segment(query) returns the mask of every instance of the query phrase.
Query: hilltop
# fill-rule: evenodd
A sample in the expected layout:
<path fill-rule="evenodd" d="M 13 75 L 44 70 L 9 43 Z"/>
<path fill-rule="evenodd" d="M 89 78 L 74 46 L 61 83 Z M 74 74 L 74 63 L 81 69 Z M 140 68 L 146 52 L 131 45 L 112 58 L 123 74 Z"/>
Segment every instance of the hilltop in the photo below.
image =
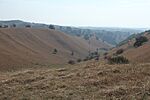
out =
<path fill-rule="evenodd" d="M 129 36 L 134 33 L 138 33 L 143 31 L 145 29 L 138 29 L 134 28 L 136 29 L 132 28 L 134 29 L 128 28 L 115 28 L 99 27 L 76 27 L 68 26 L 52 25 L 56 28 L 55 29 L 65 33 L 73 36 L 77 36 L 87 40 L 92 36 L 95 35 L 96 39 L 102 42 L 104 42 L 112 46 L 115 46 L 116 45 L 127 38 Z M 49 25 L 41 23 L 35 23 L 27 22 L 19 20 L 12 20 L 8 21 L 0 21 L 0 26 L 8 25 L 8 27 L 12 27 L 13 25 L 14 24 L 15 24 L 17 28 L 23 28 L 27 25 L 29 25 L 33 28 L 37 28 L 48 29 L 49 27 Z"/>

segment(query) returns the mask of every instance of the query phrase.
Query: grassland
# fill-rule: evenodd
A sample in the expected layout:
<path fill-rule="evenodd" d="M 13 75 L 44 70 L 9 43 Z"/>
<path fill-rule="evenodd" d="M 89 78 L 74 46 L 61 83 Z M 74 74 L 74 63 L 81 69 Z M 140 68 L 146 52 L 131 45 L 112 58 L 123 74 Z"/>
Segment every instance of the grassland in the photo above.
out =
<path fill-rule="evenodd" d="M 140 64 L 113 65 L 109 65 L 101 62 L 89 61 L 91 62 L 83 63 L 71 66 L 67 66 L 63 68 L 46 68 L 28 69 L 20 71 L 12 72 L 0 72 L 0 100 L 102 100 L 114 100 L 118 99 L 125 100 L 149 100 L 150 98 L 150 63 Z"/>

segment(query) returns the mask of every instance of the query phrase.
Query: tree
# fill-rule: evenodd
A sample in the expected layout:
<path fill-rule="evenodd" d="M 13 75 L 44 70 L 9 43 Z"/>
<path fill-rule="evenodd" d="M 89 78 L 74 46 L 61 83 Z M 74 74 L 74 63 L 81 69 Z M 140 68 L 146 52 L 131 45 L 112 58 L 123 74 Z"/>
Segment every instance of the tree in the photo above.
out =
<path fill-rule="evenodd" d="M 77 62 L 81 62 L 82 61 L 79 57 L 79 59 L 77 59 Z"/>
<path fill-rule="evenodd" d="M 134 42 L 134 47 L 138 47 L 142 45 L 143 43 L 148 41 L 147 37 L 143 36 L 139 36 L 141 37 L 137 37 L 135 43 Z"/>
<path fill-rule="evenodd" d="M 53 25 L 49 25 L 49 29 L 51 29 L 55 30 L 55 26 Z"/>
<path fill-rule="evenodd" d="M 31 25 L 27 25 L 24 27 L 28 28 L 31 28 Z"/>
<path fill-rule="evenodd" d="M 14 24 L 11 26 L 15 28 L 16 26 L 16 24 Z"/>
<path fill-rule="evenodd" d="M 53 52 L 53 54 L 57 54 L 58 50 L 56 49 L 54 49 Z"/>

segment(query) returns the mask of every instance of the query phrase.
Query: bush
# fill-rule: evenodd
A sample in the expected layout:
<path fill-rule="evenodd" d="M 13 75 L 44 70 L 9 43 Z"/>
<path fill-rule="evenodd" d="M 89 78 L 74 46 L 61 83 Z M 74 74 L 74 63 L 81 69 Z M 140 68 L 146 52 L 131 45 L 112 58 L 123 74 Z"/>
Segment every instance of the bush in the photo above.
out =
<path fill-rule="evenodd" d="M 116 51 L 116 54 L 119 55 L 123 53 L 125 51 L 122 49 L 120 49 Z"/>
<path fill-rule="evenodd" d="M 69 64 L 73 65 L 74 63 L 75 65 L 75 61 L 73 60 L 69 60 L 68 63 Z"/>
<path fill-rule="evenodd" d="M 11 26 L 15 28 L 16 26 L 16 24 L 14 24 Z"/>
<path fill-rule="evenodd" d="M 129 62 L 130 61 L 126 58 L 122 56 L 116 56 L 114 57 L 110 57 L 107 59 L 110 64 L 128 64 Z"/>
<path fill-rule="evenodd" d="M 142 46 L 143 43 L 148 41 L 147 37 L 143 36 L 138 37 L 136 38 L 136 42 L 134 43 L 134 47 L 137 47 Z"/>
<path fill-rule="evenodd" d="M 4 28 L 8 28 L 8 25 L 4 25 Z"/>
<path fill-rule="evenodd" d="M 53 25 L 49 25 L 49 29 L 51 29 L 55 30 L 55 26 Z"/>
<path fill-rule="evenodd" d="M 54 49 L 53 52 L 53 54 L 57 54 L 58 50 L 56 49 Z"/>
<path fill-rule="evenodd" d="M 81 59 L 77 59 L 77 62 L 81 62 L 82 60 Z"/>
<path fill-rule="evenodd" d="M 28 28 L 31 28 L 31 25 L 27 25 L 24 27 Z"/>

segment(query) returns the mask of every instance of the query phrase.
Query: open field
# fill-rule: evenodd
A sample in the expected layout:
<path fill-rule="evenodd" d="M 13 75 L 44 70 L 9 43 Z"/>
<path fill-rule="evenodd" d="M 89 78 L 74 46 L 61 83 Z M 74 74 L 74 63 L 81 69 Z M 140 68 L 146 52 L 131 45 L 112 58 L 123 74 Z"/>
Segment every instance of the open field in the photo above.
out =
<path fill-rule="evenodd" d="M 150 63 L 140 64 L 115 65 L 110 65 L 100 62 L 90 61 L 90 62 L 78 64 L 73 66 L 67 66 L 63 68 L 53 68 L 51 69 L 42 67 L 38 69 L 28 69 L 20 71 L 12 72 L 1 72 L 0 75 L 0 99 L 3 100 L 59 100 L 102 100 L 100 99 L 107 100 L 114 100 L 118 99 L 125 100 L 149 100 L 150 98 Z"/>

